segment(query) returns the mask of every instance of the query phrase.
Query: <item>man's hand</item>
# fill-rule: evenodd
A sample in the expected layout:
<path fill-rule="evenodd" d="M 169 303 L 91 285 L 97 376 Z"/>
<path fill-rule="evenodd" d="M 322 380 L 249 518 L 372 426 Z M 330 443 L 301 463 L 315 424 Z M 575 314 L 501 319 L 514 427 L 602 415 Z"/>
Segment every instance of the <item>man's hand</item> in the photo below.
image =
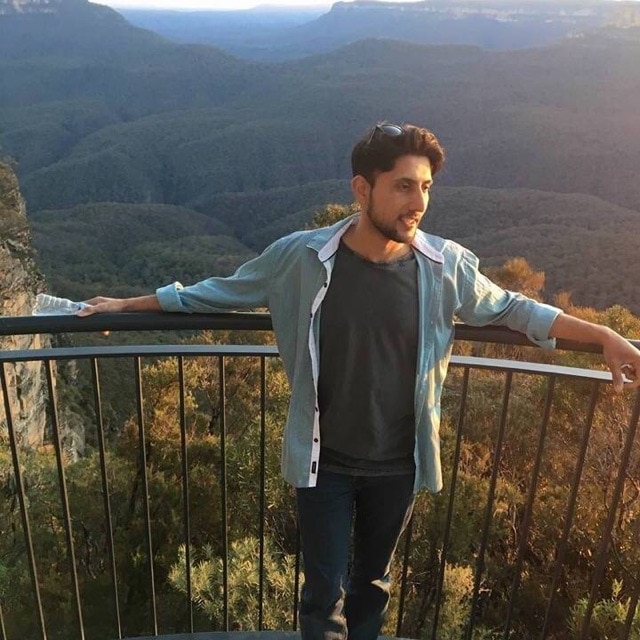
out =
<path fill-rule="evenodd" d="M 94 297 L 94 298 L 84 301 L 85 307 L 76 314 L 81 317 L 84 317 L 98 313 L 119 313 L 123 311 L 123 306 L 124 300 L 122 299 L 102 297 Z"/>
<path fill-rule="evenodd" d="M 603 357 L 612 374 L 614 390 L 618 392 L 628 388 L 636 388 L 640 387 L 640 351 L 615 332 L 611 331 L 610 335 L 602 342 L 603 350 Z"/>
<path fill-rule="evenodd" d="M 624 389 L 640 388 L 640 351 L 621 336 L 607 327 L 582 320 L 566 314 L 560 314 L 551 326 L 550 337 L 566 339 L 581 342 L 598 344 L 602 346 L 604 360 L 612 373 L 613 387 L 615 391 L 620 392 Z"/>
<path fill-rule="evenodd" d="M 150 295 L 131 298 L 117 298 L 97 297 L 84 301 L 87 306 L 76 314 L 80 317 L 84 317 L 98 313 L 146 312 L 153 312 L 162 311 L 159 303 L 155 295 Z"/>

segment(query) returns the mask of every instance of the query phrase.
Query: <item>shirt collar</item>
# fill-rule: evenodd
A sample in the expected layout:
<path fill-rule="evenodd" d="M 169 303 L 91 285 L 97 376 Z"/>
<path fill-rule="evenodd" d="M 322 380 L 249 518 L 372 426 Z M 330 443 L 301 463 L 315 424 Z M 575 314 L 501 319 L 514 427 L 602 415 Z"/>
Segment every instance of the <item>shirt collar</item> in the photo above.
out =
<path fill-rule="evenodd" d="M 346 232 L 350 226 L 356 223 L 360 214 L 355 214 L 329 227 L 324 228 L 308 242 L 307 247 L 311 248 L 318 252 L 318 259 L 323 262 L 327 260 L 337 252 L 342 237 Z M 442 264 L 444 260 L 443 254 L 430 244 L 427 234 L 418 229 L 412 242 L 412 247 L 428 258 L 435 262 Z"/>

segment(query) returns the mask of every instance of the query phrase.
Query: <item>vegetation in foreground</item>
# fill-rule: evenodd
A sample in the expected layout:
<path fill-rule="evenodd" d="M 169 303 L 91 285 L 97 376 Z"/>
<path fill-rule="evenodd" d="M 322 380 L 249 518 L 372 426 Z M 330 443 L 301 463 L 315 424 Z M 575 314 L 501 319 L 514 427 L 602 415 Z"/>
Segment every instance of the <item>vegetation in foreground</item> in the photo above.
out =
<path fill-rule="evenodd" d="M 260 358 L 226 358 L 226 399 L 223 429 L 218 358 L 186 358 L 184 365 L 190 528 L 188 564 L 184 526 L 178 363 L 173 358 L 147 362 L 143 368 L 143 450 L 130 362 L 104 383 L 126 397 L 117 411 L 105 406 L 106 457 L 120 613 L 125 636 L 153 632 L 151 566 L 159 631 L 168 633 L 188 630 L 186 567 L 190 567 L 196 630 L 224 628 L 224 533 L 228 541 L 228 621 L 232 629 L 257 629 L 261 517 L 264 528 L 263 627 L 291 629 L 295 602 L 297 537 L 292 491 L 279 477 L 279 445 L 288 402 L 288 386 L 279 360 L 266 358 L 266 416 L 261 431 Z M 475 638 L 500 638 L 513 592 L 512 630 L 521 639 L 536 638 L 544 621 L 554 575 L 556 555 L 586 423 L 592 383 L 557 378 L 545 439 L 542 434 L 548 380 L 536 375 L 515 374 L 501 450 L 496 449 L 505 374 L 475 370 L 470 375 L 453 503 L 451 535 L 445 551 L 443 543 L 464 373 L 453 367 L 444 394 L 442 436 L 446 487 L 440 496 L 421 494 L 416 507 L 409 555 L 402 635 L 429 639 L 434 618 L 441 558 L 446 555 L 437 637 L 454 640 L 467 628 L 473 601 Z M 602 388 L 590 435 L 566 555 L 549 618 L 550 638 L 577 638 L 594 577 L 594 566 L 621 459 L 631 401 Z M 85 416 L 87 447 L 84 457 L 64 460 L 86 637 L 99 639 L 117 634 L 109 550 L 109 530 L 104 519 L 98 441 L 87 362 L 60 373 L 73 381 L 59 390 L 61 404 Z M 69 638 L 77 628 L 54 449 L 49 443 L 40 449 L 19 451 L 41 593 L 49 638 Z M 627 620 L 640 558 L 636 541 L 640 452 L 634 446 L 594 608 L 591 638 L 605 640 Z M 7 637 L 39 638 L 14 474 L 4 431 L 1 450 L 0 543 L 0 598 Z M 505 284 L 539 297 L 545 278 L 520 258 L 495 269 L 491 276 Z M 571 313 L 608 324 L 628 337 L 640 336 L 640 319 L 619 306 L 603 312 L 571 306 Z M 526 348 L 456 344 L 458 353 L 527 360 L 533 352 Z M 189 340 L 201 343 L 272 343 L 270 334 L 203 334 Z M 534 352 L 545 361 L 574 366 L 592 366 L 591 355 Z M 335 206 L 318 213 L 316 223 L 326 223 L 349 212 Z M 395 635 L 399 602 L 397 588 L 385 633 Z M 260 497 L 261 442 L 265 440 L 265 495 L 263 516 Z M 146 541 L 147 494 L 151 526 L 152 566 Z M 479 552 L 488 522 L 483 571 L 478 573 Z M 497 471 L 492 502 L 487 503 L 494 467 Z M 537 490 L 531 511 L 526 506 L 534 482 Z M 400 583 L 401 562 L 395 564 L 396 585 Z M 534 473 L 538 451 L 541 465 Z"/>

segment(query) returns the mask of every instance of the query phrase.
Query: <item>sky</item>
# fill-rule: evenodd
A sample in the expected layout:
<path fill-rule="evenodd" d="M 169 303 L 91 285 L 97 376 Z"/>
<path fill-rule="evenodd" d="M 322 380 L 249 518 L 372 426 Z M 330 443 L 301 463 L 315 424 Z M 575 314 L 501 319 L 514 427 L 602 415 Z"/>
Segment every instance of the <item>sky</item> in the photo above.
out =
<path fill-rule="evenodd" d="M 96 3 L 109 5 L 114 8 L 167 8 L 189 10 L 198 9 L 202 10 L 231 9 L 239 10 L 251 8 L 263 4 L 285 6 L 312 7 L 329 7 L 333 4 L 333 0 L 92 0 Z M 406 0 L 387 0 L 393 2 L 408 1 Z"/>

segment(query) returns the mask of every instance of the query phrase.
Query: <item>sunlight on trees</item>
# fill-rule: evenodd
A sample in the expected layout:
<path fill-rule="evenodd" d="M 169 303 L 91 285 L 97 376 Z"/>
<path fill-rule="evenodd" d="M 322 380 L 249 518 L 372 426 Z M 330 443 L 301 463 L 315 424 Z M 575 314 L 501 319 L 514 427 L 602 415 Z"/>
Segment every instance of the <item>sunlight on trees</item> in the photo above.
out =
<path fill-rule="evenodd" d="M 518 551 L 524 540 L 525 548 L 514 629 L 519 638 L 531 639 L 545 610 L 567 503 L 585 429 L 590 383 L 557 380 L 528 531 L 523 530 L 528 495 L 541 434 L 547 384 L 541 377 L 515 374 L 503 445 L 498 455 L 495 447 L 505 380 L 503 373 L 475 370 L 470 377 L 449 545 L 446 550 L 445 578 L 438 638 L 458 638 L 466 623 L 486 509 L 491 513 L 474 638 L 493 639 L 500 631 L 509 601 Z M 186 432 L 189 476 L 192 564 L 197 623 L 206 628 L 221 625 L 222 564 L 221 530 L 226 527 L 229 539 L 229 615 L 235 629 L 253 629 L 257 623 L 258 538 L 261 513 L 258 476 L 261 463 L 260 358 L 225 357 L 226 414 L 227 522 L 223 521 L 221 415 L 218 357 L 184 358 Z M 151 632 L 149 558 L 145 542 L 143 471 L 147 474 L 159 623 L 164 632 L 183 630 L 187 611 L 177 359 L 146 360 L 143 367 L 143 409 L 147 467 L 141 469 L 139 427 L 134 397 L 120 398 L 124 377 L 107 376 L 102 383 L 114 390 L 104 396 L 119 402 L 116 414 L 130 416 L 109 433 L 106 454 L 122 619 L 127 635 Z M 574 632 L 585 610 L 594 568 L 596 548 L 612 498 L 630 413 L 630 400 L 602 388 L 581 474 L 580 489 L 550 631 L 558 637 Z M 91 399 L 80 374 L 59 383 L 75 386 L 72 393 L 60 388 L 61 411 L 84 409 L 87 445 L 83 456 L 64 460 L 78 571 L 89 637 L 114 636 L 113 612 L 102 604 L 111 599 L 112 590 Z M 265 418 L 265 627 L 289 629 L 294 598 L 294 562 L 297 545 L 293 490 L 281 480 L 279 468 L 280 442 L 288 406 L 289 388 L 280 360 L 265 359 L 267 412 Z M 430 638 L 445 522 L 463 372 L 452 367 L 443 395 L 442 450 L 446 486 L 439 496 L 420 494 L 415 510 L 403 627 L 405 636 Z M 54 640 L 62 640 L 75 623 L 54 453 L 49 443 L 38 450 L 20 450 L 43 602 Z M 627 615 L 632 584 L 619 576 L 637 574 L 640 561 L 635 535 L 640 499 L 640 452 L 634 447 L 612 535 L 612 544 L 595 611 L 591 638 L 605 640 Z M 30 578 L 6 432 L 0 442 L 0 592 L 8 633 L 37 634 L 31 599 L 20 596 L 30 592 Z M 610 325 L 628 335 L 640 334 L 640 320 L 621 306 L 602 311 L 574 306 L 568 294 L 558 298 L 572 313 Z M 519 258 L 492 273 L 497 280 L 540 295 L 545 277 Z M 273 344 L 273 335 L 261 332 L 204 332 L 185 341 L 200 344 Z M 559 352 L 542 355 L 548 361 L 575 366 L 593 366 L 594 356 Z M 329 206 L 317 214 L 318 223 L 348 215 L 354 209 Z M 399 607 L 396 588 L 385 633 L 394 635 Z M 487 505 L 489 479 L 495 464 L 499 467 L 494 501 Z M 485 355 L 503 354 L 505 347 L 474 345 L 471 351 Z M 530 350 L 509 346 L 509 357 L 526 360 Z M 394 585 L 400 584 L 400 552 L 394 570 Z"/>
<path fill-rule="evenodd" d="M 251 630 L 257 628 L 258 622 L 260 577 L 259 572 L 259 540 L 253 536 L 232 541 L 229 551 L 228 591 L 230 618 L 229 624 L 233 630 Z M 269 538 L 265 542 L 264 561 L 264 595 L 263 628 L 273 630 L 286 629 L 290 624 L 291 612 L 285 605 L 294 601 L 295 568 L 295 556 L 276 552 Z M 210 544 L 195 552 L 191 565 L 192 585 L 192 600 L 216 627 L 223 626 L 224 599 L 223 560 Z M 184 545 L 179 548 L 178 560 L 171 568 L 168 578 L 171 585 L 183 594 L 187 594 L 186 551 Z"/>

